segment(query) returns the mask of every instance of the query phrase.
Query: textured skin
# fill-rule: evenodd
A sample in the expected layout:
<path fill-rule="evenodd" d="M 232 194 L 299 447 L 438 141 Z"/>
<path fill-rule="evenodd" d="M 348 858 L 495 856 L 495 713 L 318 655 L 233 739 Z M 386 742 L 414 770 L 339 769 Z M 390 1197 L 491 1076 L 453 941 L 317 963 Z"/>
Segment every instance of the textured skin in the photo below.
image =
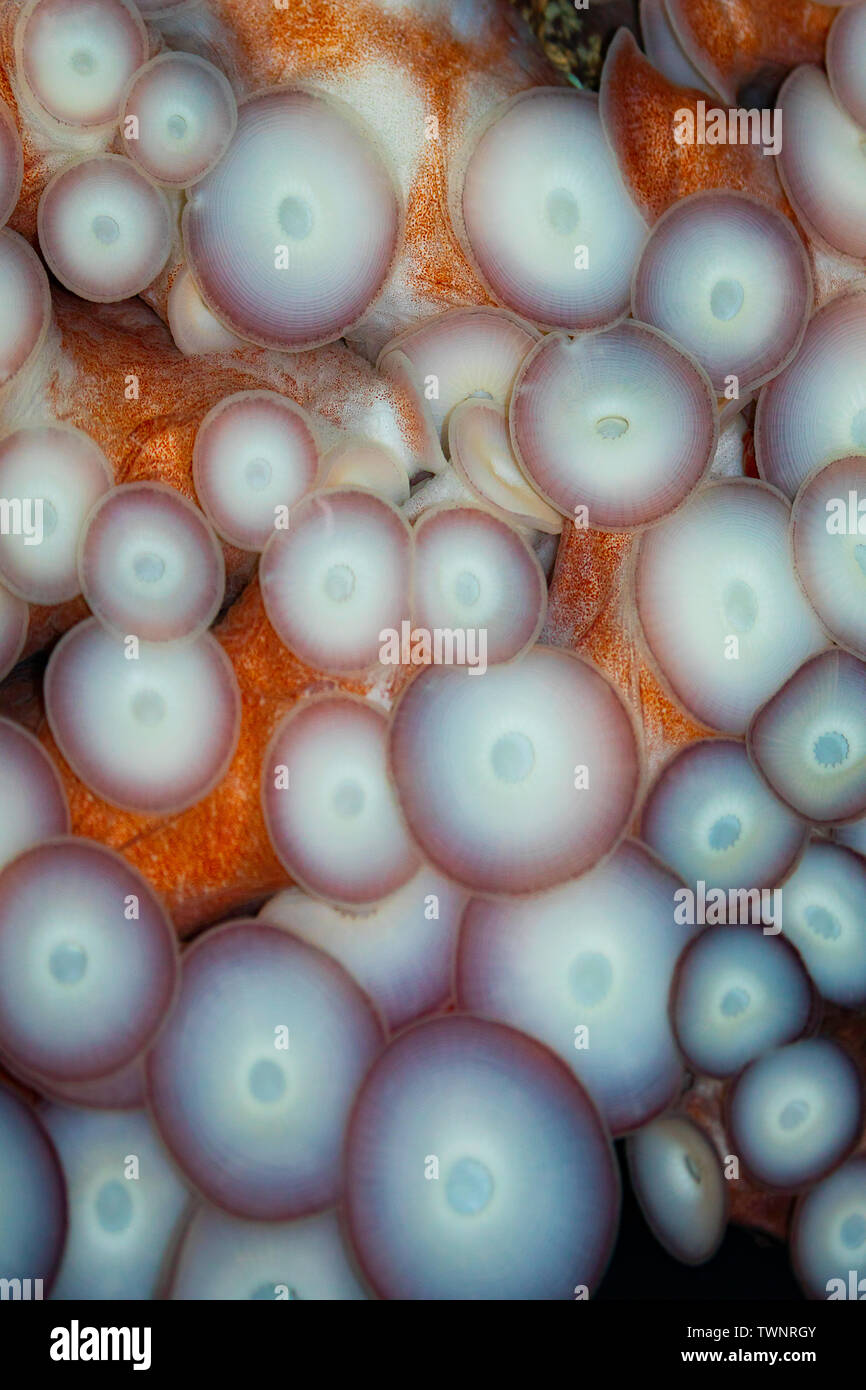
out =
<path fill-rule="evenodd" d="M 806 0 L 665 0 L 667 11 L 682 46 L 692 62 L 730 103 L 736 101 L 743 90 L 753 84 L 772 95 L 790 69 L 802 63 L 821 62 L 830 25 L 837 12 L 834 8 Z"/>
<path fill-rule="evenodd" d="M 711 104 L 711 98 L 673 84 L 653 67 L 629 32 L 622 29 L 610 47 L 600 90 L 600 109 L 606 131 L 630 191 L 647 220 L 653 223 L 670 205 L 690 194 L 719 187 L 753 192 L 789 216 L 793 216 L 775 171 L 775 161 L 751 145 L 677 145 L 672 137 L 675 113 L 682 108 L 696 111 L 699 99 Z"/>
<path fill-rule="evenodd" d="M 645 760 L 645 774 L 649 778 L 675 750 L 696 739 L 707 736 L 708 732 L 683 711 L 664 689 L 652 666 L 638 622 L 630 581 L 637 540 L 633 534 L 593 532 L 565 524 L 550 587 L 548 617 L 541 640 L 572 648 L 594 661 L 620 691 L 636 719 Z"/>
<path fill-rule="evenodd" d="M 394 175 L 404 207 L 405 225 L 401 248 L 382 292 L 353 335 L 372 359 L 386 340 L 411 322 L 450 306 L 490 303 L 457 240 L 448 212 L 450 190 L 469 134 L 495 105 L 528 86 L 560 82 L 516 12 L 494 0 L 462 0 L 449 9 L 433 0 L 424 0 L 397 10 L 371 0 L 293 0 L 289 8 L 277 8 L 272 0 L 215 0 L 187 5 L 150 24 L 152 54 L 168 45 L 195 52 L 223 69 L 240 99 L 273 84 L 307 83 L 348 102 L 368 125 Z M 13 33 L 23 0 L 4 0 L 0 8 L 0 95 L 15 112 L 24 145 L 24 188 L 10 226 L 34 242 L 37 204 L 47 181 L 74 157 L 110 148 L 122 152 L 122 140 L 112 131 L 70 138 L 43 124 L 21 97 L 15 77 Z M 167 295 L 184 261 L 178 237 L 172 257 L 146 297 L 164 316 Z"/>

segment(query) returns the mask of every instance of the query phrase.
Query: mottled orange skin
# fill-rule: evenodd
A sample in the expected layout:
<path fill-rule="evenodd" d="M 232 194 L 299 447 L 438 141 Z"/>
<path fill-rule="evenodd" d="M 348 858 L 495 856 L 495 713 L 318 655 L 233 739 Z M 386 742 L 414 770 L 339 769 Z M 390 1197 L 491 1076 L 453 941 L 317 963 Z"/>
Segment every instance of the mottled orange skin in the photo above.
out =
<path fill-rule="evenodd" d="M 432 141 L 425 151 L 421 170 L 413 186 L 406 215 L 405 234 L 407 246 L 413 248 L 411 280 L 416 289 L 432 296 L 443 308 L 491 305 L 495 302 L 480 282 L 469 263 L 455 234 L 449 218 L 443 219 L 443 200 L 447 191 L 441 149 Z"/>
<path fill-rule="evenodd" d="M 632 552 L 632 536 L 628 533 L 600 532 L 577 527 L 567 521 L 563 528 L 550 588 L 547 627 L 551 634 L 556 633 L 565 644 L 570 645 L 579 641 L 609 603 L 612 595 L 618 592 L 622 581 L 622 574 Z"/>
<path fill-rule="evenodd" d="M 640 50 L 630 31 L 620 30 L 607 56 L 600 92 L 600 111 L 623 176 L 638 206 L 650 223 L 658 219 L 672 204 L 693 193 L 719 188 L 752 192 L 793 219 L 775 169 L 775 160 L 753 145 L 677 145 L 674 136 L 676 111 L 689 108 L 696 113 L 699 99 L 711 103 L 706 95 L 674 84 L 656 70 Z"/>
<path fill-rule="evenodd" d="M 742 88 L 756 81 L 763 81 L 772 91 L 792 68 L 802 63 L 822 63 L 828 32 L 838 9 L 806 0 L 665 0 L 667 11 L 681 44 L 693 63 L 729 101 L 734 102 Z"/>
<path fill-rule="evenodd" d="M 633 533 L 609 533 L 577 528 L 566 522 L 550 587 L 548 617 L 543 639 L 570 647 L 593 660 L 622 694 L 637 723 L 648 771 L 651 775 L 675 750 L 711 733 L 682 710 L 667 694 L 650 664 L 633 600 L 632 570 L 637 540 Z"/>
<path fill-rule="evenodd" d="M 408 455 L 423 458 L 427 440 L 413 400 L 398 386 L 385 382 L 342 344 L 287 357 L 250 346 L 218 357 L 188 359 L 176 350 L 165 327 L 138 301 L 109 307 L 86 304 L 61 290 L 54 293 L 61 348 L 44 367 L 43 413 L 89 431 L 107 453 L 118 482 L 156 478 L 193 497 L 191 465 L 195 433 L 207 410 L 231 392 L 262 387 L 276 390 L 335 425 L 350 427 L 359 407 L 374 407 L 384 398 L 398 420 Z M 227 70 L 240 96 L 278 82 L 310 79 L 379 59 L 411 73 L 440 123 L 440 142 L 430 142 L 406 209 L 407 255 L 418 284 L 444 304 L 489 302 L 454 237 L 448 213 L 443 149 L 463 138 L 457 114 L 465 76 L 483 70 L 509 70 L 517 87 L 552 78 L 544 59 L 515 38 L 520 22 L 506 10 L 498 10 L 478 42 L 455 42 L 445 22 L 413 20 L 404 26 L 373 5 L 338 6 L 314 0 L 279 12 L 270 0 L 245 0 L 245 4 L 213 4 L 204 16 L 191 15 L 192 47 Z M 239 747 L 227 776 L 207 799 L 182 815 L 160 820 L 120 812 L 89 792 L 67 767 L 45 728 L 42 735 L 60 765 L 70 795 L 74 830 L 116 847 L 142 870 L 167 902 L 182 933 L 262 899 L 288 882 L 268 843 L 259 803 L 259 783 L 265 746 L 277 722 L 301 696 L 323 688 L 323 677 L 291 658 L 269 627 L 255 583 L 233 607 L 218 632 L 238 671 L 243 707 Z M 19 115 L 25 154 L 25 187 L 12 225 L 27 237 L 35 238 L 36 208 L 44 185 L 69 154 L 38 151 L 23 111 Z M 32 609 L 27 652 L 41 648 L 86 614 L 82 600 L 50 609 Z M 14 111 L 12 34 L 17 7 L 7 5 L 0 19 L 0 90 Z M 255 559 L 225 547 L 232 595 L 247 578 Z M 34 723 L 34 690 L 26 679 L 20 690 L 20 716 Z M 177 266 L 168 267 L 153 298 L 162 305 Z M 127 377 L 138 377 L 139 398 L 128 398 Z M 357 683 L 324 681 L 324 686 L 363 690 Z"/>
<path fill-rule="evenodd" d="M 76 375 L 72 387 L 65 375 L 54 375 L 48 386 L 48 402 L 58 418 L 89 431 L 114 463 L 118 482 L 152 476 L 170 484 L 189 497 L 194 497 L 191 468 L 194 437 L 203 416 L 224 397 L 243 390 L 272 389 L 335 426 L 344 426 L 349 412 L 386 401 L 399 417 L 407 454 L 424 440 L 423 426 L 410 395 L 381 380 L 370 366 L 340 343 L 307 352 L 279 354 L 249 345 L 228 353 L 190 360 L 176 348 L 165 326 L 137 300 L 115 305 L 89 305 L 62 290 L 54 290 L 54 307 L 68 373 L 70 362 Z M 127 376 L 138 377 L 139 399 L 127 399 Z"/>
<path fill-rule="evenodd" d="M 118 483 L 143 480 L 162 480 L 193 501 L 192 452 L 196 429 L 207 411 L 228 393 L 264 384 L 252 363 L 227 370 L 202 358 L 191 371 L 162 324 L 138 302 L 120 305 L 88 305 L 62 290 L 54 289 L 53 301 L 62 354 L 45 353 L 47 372 L 43 392 L 44 418 L 54 418 L 88 432 L 105 452 Z M 37 650 L 87 614 L 82 599 L 51 608 L 32 607 L 25 655 Z M 236 592 L 252 571 L 253 559 L 228 545 L 224 547 L 230 592 Z M 128 396 L 127 376 L 138 377 L 139 399 Z"/>
<path fill-rule="evenodd" d="M 205 15 L 172 16 L 170 42 L 185 34 L 188 45 L 224 67 L 241 95 L 281 82 L 308 81 L 382 61 L 408 75 L 438 125 L 438 139 L 429 141 L 406 208 L 407 261 L 419 291 L 445 304 L 490 302 L 457 242 L 448 213 L 448 165 L 465 137 L 463 104 L 468 80 L 480 72 L 504 72 L 515 89 L 551 80 L 550 68 L 525 43 L 518 19 L 501 5 L 475 38 L 457 39 L 447 21 L 416 16 L 395 18 L 370 1 L 303 0 L 282 11 L 269 0 L 212 0 Z M 139 304 L 93 307 L 59 291 L 54 302 L 66 369 L 49 382 L 46 394 L 52 414 L 91 432 L 108 454 L 119 481 L 158 478 L 192 497 L 191 456 L 196 429 L 207 410 L 229 392 L 266 384 L 338 422 L 345 394 L 374 389 L 353 370 L 347 386 L 346 350 L 339 345 L 290 358 L 251 347 L 219 358 L 189 359 L 176 352 L 164 327 Z M 292 659 L 269 628 L 255 583 L 232 608 L 218 633 L 237 667 L 244 707 L 240 747 L 226 779 L 202 804 L 167 822 L 126 815 L 100 802 L 66 770 L 77 830 L 122 848 L 168 898 L 182 930 L 209 920 L 278 888 L 286 880 L 267 843 L 257 795 L 262 754 L 274 725 L 298 697 L 321 687 L 322 678 Z M 629 589 L 634 538 L 565 528 L 551 590 L 547 636 L 592 658 L 621 690 L 640 727 L 651 768 L 683 744 L 706 733 L 667 696 L 647 661 Z M 605 80 L 611 133 L 626 174 L 642 174 L 637 198 L 655 216 L 683 193 L 720 184 L 753 189 L 762 176 L 771 199 L 784 203 L 771 163 L 752 150 L 681 149 L 672 142 L 673 112 L 691 98 L 655 73 L 625 31 L 610 51 Z M 29 651 L 84 616 L 80 600 L 53 610 L 33 610 Z M 11 54 L 9 10 L 0 29 L 0 89 Z M 227 547 L 230 574 L 247 577 L 250 560 Z M 31 148 L 27 162 L 32 190 L 39 190 L 42 167 Z M 140 380 L 139 400 L 126 400 L 126 377 L 133 372 Z M 25 195 L 19 208 L 21 231 L 30 230 L 27 210 L 37 193 Z M 407 439 L 415 427 L 412 403 L 404 402 Z"/>
<path fill-rule="evenodd" d="M 188 810 L 170 816 L 145 816 L 117 809 L 93 793 L 77 778 L 63 758 L 46 725 L 39 734 L 57 763 L 69 798 L 73 833 L 94 838 L 120 851 L 144 875 L 163 898 L 181 936 L 242 909 L 252 909 L 292 881 L 271 850 L 260 802 L 262 767 L 267 745 L 279 721 L 305 696 L 336 689 L 365 696 L 370 690 L 370 682 L 325 676 L 289 654 L 267 620 L 257 579 L 246 590 L 214 632 L 233 664 L 241 691 L 242 711 L 239 744 L 227 774 L 210 794 Z M 402 668 L 394 668 L 392 694 L 409 674 Z"/>

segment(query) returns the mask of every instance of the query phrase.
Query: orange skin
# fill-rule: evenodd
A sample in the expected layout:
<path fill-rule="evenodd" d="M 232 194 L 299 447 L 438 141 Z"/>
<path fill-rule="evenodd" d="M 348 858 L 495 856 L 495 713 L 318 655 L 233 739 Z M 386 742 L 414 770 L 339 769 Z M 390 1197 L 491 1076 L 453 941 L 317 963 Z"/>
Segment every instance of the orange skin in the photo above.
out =
<path fill-rule="evenodd" d="M 407 76 L 438 124 L 438 140 L 428 141 L 407 197 L 404 257 L 410 288 L 433 307 L 490 302 L 456 241 L 447 209 L 446 165 L 462 143 L 467 117 L 464 107 L 467 84 L 493 73 L 506 93 L 557 79 L 513 12 L 501 6 L 474 39 L 456 39 L 447 20 L 393 17 L 373 3 L 304 0 L 280 11 L 268 0 L 215 0 L 206 12 L 188 16 L 190 47 L 219 63 L 241 96 L 272 84 L 349 72 L 373 61 L 394 67 Z M 189 360 L 173 349 L 167 333 L 141 305 L 93 306 L 60 292 L 55 301 L 63 348 L 43 393 L 51 415 L 92 432 L 115 467 L 117 480 L 159 478 L 190 497 L 193 436 L 201 419 L 216 401 L 236 390 L 270 386 L 337 425 L 365 399 L 372 410 L 383 397 L 402 428 L 407 455 L 423 460 L 425 442 L 413 402 L 340 344 L 289 358 L 250 347 L 225 356 Z M 238 672 L 243 708 L 240 743 L 228 775 L 208 798 L 178 817 L 155 819 L 122 813 L 91 794 L 65 765 L 46 730 L 43 735 L 63 771 L 72 807 L 74 830 L 121 849 L 164 896 L 182 933 L 268 895 L 289 881 L 270 849 L 259 804 L 259 778 L 266 744 L 277 722 L 303 694 L 322 688 L 322 678 L 288 655 L 267 623 L 257 584 L 250 586 L 217 631 Z M 69 157 L 65 151 L 38 152 L 23 110 L 18 112 L 25 154 L 25 185 L 12 225 L 23 235 L 34 238 L 36 207 L 46 182 Z M 85 615 L 77 601 L 54 610 L 33 610 L 28 651 L 32 652 Z M 15 111 L 11 41 L 17 9 L 8 5 L 0 23 L 0 93 Z M 149 297 L 161 308 L 178 266 L 169 265 Z M 249 558 L 228 550 L 229 572 L 240 581 L 248 575 Z M 126 376 L 139 376 L 140 400 L 125 399 Z M 26 681 L 21 690 L 22 709 L 33 703 Z M 185 23 L 185 16 L 172 16 L 172 31 Z"/>
<path fill-rule="evenodd" d="M 413 401 L 342 344 L 295 355 L 275 354 L 251 346 L 216 357 L 188 359 L 176 349 L 165 326 L 141 303 L 94 306 L 58 289 L 53 298 L 60 348 L 48 345 L 38 364 L 46 413 L 89 432 L 106 452 L 118 480 L 160 479 L 193 500 L 192 451 L 198 424 L 211 407 L 233 391 L 263 387 L 277 390 L 334 427 L 367 407 L 371 413 L 386 405 L 400 427 L 407 456 L 423 445 L 424 433 Z M 66 765 L 47 730 L 42 733 L 63 774 L 72 807 L 74 831 L 122 850 L 163 895 L 182 933 L 278 890 L 290 881 L 271 851 L 259 804 L 259 779 L 265 748 L 276 723 L 301 696 L 322 688 L 325 678 L 293 659 L 270 628 L 256 583 L 250 584 L 216 632 L 236 667 L 242 693 L 243 709 L 240 744 L 228 775 L 211 795 L 179 817 L 153 818 L 118 811 L 87 790 Z M 53 609 L 32 609 L 28 651 L 33 652 L 87 615 L 82 599 Z M 3 692 L 6 711 L 32 724 L 33 688 L 25 678 Z M 235 592 L 248 580 L 256 558 L 225 546 L 228 570 Z M 139 378 L 139 399 L 126 399 L 126 378 L 132 373 Z M 363 694 L 363 683 L 325 682 Z"/>
<path fill-rule="evenodd" d="M 629 190 L 646 219 L 652 224 L 674 203 L 691 194 L 720 187 L 748 192 L 760 197 L 793 219 L 793 215 L 776 173 L 774 160 L 754 145 L 678 145 L 674 138 L 675 112 L 689 107 L 696 113 L 699 99 L 712 104 L 705 94 L 673 84 L 653 67 L 627 29 L 619 31 L 607 55 L 600 91 L 600 109 L 604 126 Z"/>
<path fill-rule="evenodd" d="M 651 776 L 675 750 L 711 734 L 677 705 L 666 692 L 653 669 L 640 629 L 633 596 L 632 575 L 637 539 L 634 533 L 612 533 L 580 529 L 565 523 L 549 593 L 548 617 L 542 640 L 572 648 L 594 661 L 620 692 L 637 721 L 646 763 L 646 773 Z"/>
<path fill-rule="evenodd" d="M 224 66 L 241 94 L 281 81 L 308 80 L 378 61 L 396 64 L 424 94 L 426 108 L 439 122 L 439 141 L 430 141 L 407 207 L 407 256 L 416 289 L 444 304 L 489 302 L 455 240 L 447 212 L 446 166 L 464 135 L 461 103 L 468 78 L 502 69 L 515 89 L 551 79 L 546 63 L 519 42 L 519 23 L 504 7 L 475 39 L 457 40 L 446 23 L 415 16 L 396 27 L 383 8 L 361 0 L 350 8 L 333 0 L 303 0 L 284 12 L 267 0 L 213 0 L 206 17 L 204 40 L 199 22 L 190 18 L 192 45 Z M 75 366 L 75 390 L 56 379 L 47 390 L 53 414 L 92 432 L 116 467 L 118 481 L 157 477 L 191 497 L 191 454 L 195 430 L 206 411 L 225 394 L 255 385 L 273 385 L 310 409 L 316 405 L 303 371 L 292 381 L 290 364 L 307 360 L 321 400 L 329 400 L 342 373 L 344 348 L 279 358 L 279 379 L 274 379 L 275 355 L 250 347 L 222 358 L 188 359 L 176 352 L 161 325 L 136 306 L 88 306 L 61 291 L 55 299 L 65 355 Z M 276 722 L 300 695 L 321 687 L 321 677 L 290 658 L 267 624 L 256 584 L 236 604 L 218 632 L 237 666 L 245 705 L 240 746 L 228 776 L 205 802 L 167 823 L 120 813 L 89 793 L 67 770 L 76 829 L 123 849 L 167 896 L 183 930 L 282 886 L 286 878 L 270 851 L 258 803 L 259 770 L 265 745 Z M 647 662 L 628 589 L 633 537 L 576 532 L 566 526 L 551 590 L 548 635 L 594 659 L 620 689 L 639 720 L 650 766 L 705 732 L 670 700 Z M 713 186 L 757 187 L 779 206 L 785 203 L 770 162 L 753 149 L 677 147 L 671 137 L 673 112 L 693 98 L 658 75 L 623 30 L 609 54 L 601 98 L 614 144 L 640 204 L 654 217 L 685 193 Z M 84 615 L 80 601 L 56 610 L 34 610 L 30 650 Z M 29 158 L 30 188 L 19 204 L 18 225 L 24 232 L 41 176 L 39 159 Z M 139 402 L 124 399 L 125 377 L 134 371 L 142 382 Z M 246 576 L 249 559 L 229 550 L 230 571 Z M 0 61 L 9 63 L 9 11 L 0 36 Z M 323 353 L 342 357 L 329 371 Z M 0 71 L 0 91 L 12 96 Z"/>
<path fill-rule="evenodd" d="M 505 94 L 543 82 L 558 81 L 512 11 L 503 6 L 491 15 L 476 38 L 457 39 L 446 19 L 394 18 L 376 4 L 307 0 L 281 11 L 269 0 L 215 0 L 203 14 L 172 16 L 172 34 L 189 19 L 191 48 L 220 63 L 240 96 L 278 82 L 312 80 L 377 62 L 399 69 L 422 97 L 425 110 L 438 121 L 438 139 L 427 142 L 408 193 L 403 256 L 410 288 L 433 308 L 490 302 L 455 238 L 448 213 L 446 167 L 462 143 L 467 121 L 466 90 L 473 80 Z M 191 457 L 195 431 L 207 409 L 230 392 L 265 385 L 339 425 L 366 400 L 372 412 L 383 397 L 401 426 L 407 455 L 424 459 L 425 438 L 413 402 L 340 344 L 290 357 L 250 347 L 221 357 L 186 359 L 172 347 L 166 331 L 135 301 L 118 307 L 84 304 L 62 291 L 54 297 L 62 342 L 42 393 L 49 414 L 92 432 L 114 465 L 118 482 L 147 477 L 164 481 L 191 497 Z M 46 730 L 42 733 L 61 767 L 70 797 L 74 830 L 121 849 L 165 897 L 182 933 L 268 895 L 289 881 L 270 849 L 259 804 L 260 768 L 266 745 L 275 725 L 300 696 L 322 688 L 322 677 L 294 660 L 280 644 L 265 617 L 257 584 L 250 586 L 217 631 L 238 671 L 243 707 L 240 743 L 228 775 L 209 797 L 178 817 L 155 819 L 122 813 L 88 792 L 64 763 Z M 25 154 L 25 185 L 12 225 L 23 235 L 34 238 L 36 206 L 46 182 L 69 157 L 65 151 L 38 152 L 23 109 L 17 112 Z M 85 615 L 80 600 L 55 610 L 34 610 L 27 652 L 33 652 Z M 0 94 L 17 110 L 10 79 L 15 6 L 7 6 L 0 25 Z M 150 298 L 162 308 L 178 264 L 167 268 Z M 249 559 L 229 550 L 230 574 L 243 580 Z M 139 376 L 139 401 L 125 398 L 126 376 Z M 22 709 L 32 706 L 32 690 L 22 683 Z"/>
<path fill-rule="evenodd" d="M 789 70 L 802 63 L 822 63 L 827 36 L 838 9 L 804 0 L 664 0 L 668 15 L 683 48 L 692 62 L 727 100 L 734 104 L 741 89 L 757 79 L 770 77 L 777 86 Z"/>

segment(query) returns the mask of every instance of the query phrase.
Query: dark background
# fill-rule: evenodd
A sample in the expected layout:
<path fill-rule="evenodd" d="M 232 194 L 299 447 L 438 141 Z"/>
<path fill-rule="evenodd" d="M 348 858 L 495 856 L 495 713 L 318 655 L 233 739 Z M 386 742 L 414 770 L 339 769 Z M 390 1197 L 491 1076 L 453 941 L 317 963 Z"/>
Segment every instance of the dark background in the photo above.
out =
<path fill-rule="evenodd" d="M 628 1181 L 622 1141 L 616 1143 L 622 1183 L 622 1220 L 618 1240 L 609 1268 L 594 1298 L 601 1300 L 717 1300 L 748 1301 L 803 1300 L 803 1295 L 793 1275 L 786 1245 L 765 1235 L 729 1225 L 725 1239 L 716 1256 L 705 1265 L 697 1267 L 685 1266 L 668 1255 L 658 1243 L 646 1223 Z"/>

